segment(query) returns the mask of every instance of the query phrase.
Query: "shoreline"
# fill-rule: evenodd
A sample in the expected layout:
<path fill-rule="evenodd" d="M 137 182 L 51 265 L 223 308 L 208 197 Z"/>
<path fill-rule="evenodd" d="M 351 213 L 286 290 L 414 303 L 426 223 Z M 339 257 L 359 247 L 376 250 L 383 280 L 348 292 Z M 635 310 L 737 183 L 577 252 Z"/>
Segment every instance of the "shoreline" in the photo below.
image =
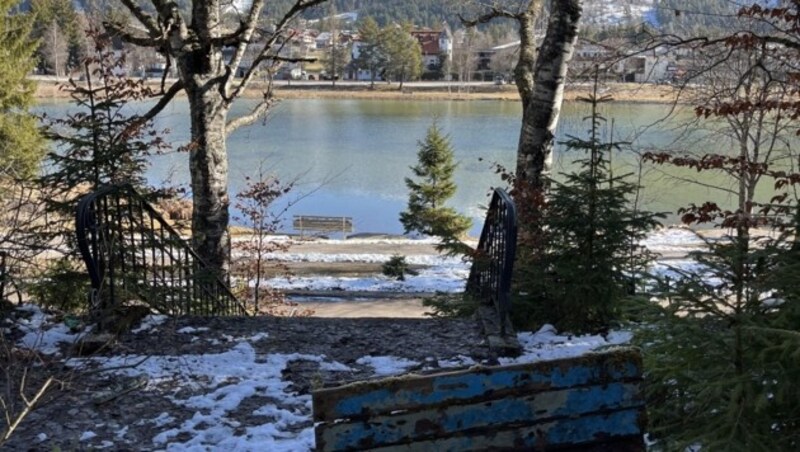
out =
<path fill-rule="evenodd" d="M 279 99 L 327 99 L 409 101 L 502 101 L 519 102 L 519 96 L 515 85 L 496 85 L 489 83 L 458 84 L 417 82 L 406 83 L 401 91 L 397 83 L 376 82 L 375 86 L 371 89 L 369 82 L 339 82 L 335 87 L 329 82 L 282 82 L 274 86 L 275 97 Z M 633 83 L 612 83 L 604 85 L 601 95 L 610 95 L 616 102 L 629 103 L 648 103 L 669 104 L 674 103 L 681 89 L 670 85 L 639 84 Z M 67 82 L 48 79 L 37 79 L 35 98 L 39 100 L 69 100 L 69 94 L 59 88 Z M 565 90 L 564 101 L 572 102 L 591 93 L 591 85 L 586 83 L 568 85 Z M 263 82 L 255 82 L 244 94 L 243 98 L 260 98 L 265 85 Z M 157 88 L 159 83 L 154 81 L 147 85 Z M 182 92 L 178 97 L 185 97 Z"/>

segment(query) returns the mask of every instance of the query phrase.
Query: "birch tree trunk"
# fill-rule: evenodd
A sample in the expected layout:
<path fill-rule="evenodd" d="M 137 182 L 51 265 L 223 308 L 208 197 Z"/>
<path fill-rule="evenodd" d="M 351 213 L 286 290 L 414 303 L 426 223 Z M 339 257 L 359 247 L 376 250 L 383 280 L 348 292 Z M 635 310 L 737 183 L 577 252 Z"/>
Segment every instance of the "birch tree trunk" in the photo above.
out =
<path fill-rule="evenodd" d="M 551 170 L 555 130 L 560 114 L 568 66 L 572 56 L 578 33 L 578 25 L 582 11 L 582 0 L 558 0 L 552 2 L 546 34 L 537 56 L 535 51 L 534 34 L 534 22 L 537 14 L 531 9 L 542 3 L 532 1 L 528 13 L 519 19 L 521 44 L 519 61 L 515 71 L 515 78 L 523 106 L 523 117 L 518 147 L 516 172 L 518 179 L 525 181 L 533 188 L 544 188 L 544 180 Z"/>
<path fill-rule="evenodd" d="M 151 120 L 181 92 L 186 93 L 190 109 L 191 139 L 189 144 L 191 185 L 193 195 L 192 236 L 193 247 L 221 278 L 225 278 L 229 268 L 230 241 L 227 229 L 229 220 L 228 171 L 226 139 L 234 130 L 254 123 L 268 112 L 275 102 L 268 87 L 262 94 L 261 100 L 247 113 L 232 119 L 228 118 L 231 105 L 243 94 L 262 66 L 287 60 L 278 54 L 291 33 L 291 22 L 306 10 L 321 4 L 327 0 L 293 0 L 283 15 L 272 16 L 269 28 L 260 25 L 266 0 L 251 0 L 234 12 L 223 0 L 191 0 L 190 15 L 185 16 L 175 2 L 151 0 L 149 9 L 134 0 L 119 0 L 129 14 L 130 22 L 105 21 L 103 26 L 113 34 L 135 46 L 152 49 L 168 57 L 168 63 L 174 62 L 178 70 L 178 80 L 166 88 L 166 80 L 162 80 L 161 92 L 155 93 L 159 100 L 151 109 L 137 119 L 134 124 Z M 247 64 L 243 63 L 249 48 L 253 57 Z M 233 51 L 225 60 L 222 52 L 224 48 Z M 311 61 L 306 58 L 290 58 L 294 62 Z"/>
<path fill-rule="evenodd" d="M 218 91 L 213 89 L 204 90 L 199 87 L 188 87 L 187 90 L 191 120 L 190 167 L 192 196 L 193 200 L 192 225 L 192 246 L 207 263 L 224 275 L 228 269 L 230 244 L 227 228 L 229 221 L 228 168 L 226 141 L 226 120 L 227 110 Z"/>
<path fill-rule="evenodd" d="M 181 33 L 180 48 L 174 48 L 173 53 L 176 60 L 180 78 L 184 85 L 189 105 L 191 122 L 191 140 L 189 144 L 191 185 L 193 201 L 192 226 L 192 246 L 206 262 L 221 275 L 226 275 L 229 267 L 230 242 L 227 229 L 229 221 L 228 168 L 226 141 L 226 126 L 229 104 L 223 97 L 227 68 L 222 55 L 221 46 L 209 45 L 188 45 L 185 33 Z M 194 2 L 192 12 L 194 20 L 190 36 L 196 34 L 203 43 L 219 37 L 220 7 L 217 1 L 203 2 Z"/>
<path fill-rule="evenodd" d="M 538 190 L 546 188 L 544 182 L 552 164 L 552 155 L 554 134 L 560 113 L 569 60 L 570 62 L 577 38 L 579 21 L 582 13 L 583 0 L 553 0 L 549 2 L 549 12 L 547 30 L 543 41 L 537 53 L 536 23 L 545 6 L 545 0 L 529 0 L 517 9 L 505 9 L 498 4 L 490 7 L 487 13 L 472 20 L 461 19 L 466 26 L 471 27 L 499 18 L 512 19 L 518 23 L 520 38 L 520 47 L 518 59 L 514 71 L 514 77 L 523 108 L 523 115 L 518 145 L 516 175 L 517 181 L 528 189 Z"/>

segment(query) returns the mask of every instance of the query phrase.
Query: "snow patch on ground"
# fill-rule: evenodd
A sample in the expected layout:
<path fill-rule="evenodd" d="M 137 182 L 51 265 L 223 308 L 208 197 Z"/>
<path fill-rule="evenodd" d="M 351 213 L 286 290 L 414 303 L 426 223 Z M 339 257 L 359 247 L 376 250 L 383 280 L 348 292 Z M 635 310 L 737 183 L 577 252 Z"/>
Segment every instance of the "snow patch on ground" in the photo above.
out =
<path fill-rule="evenodd" d="M 346 365 L 328 360 L 323 356 L 296 354 L 271 354 L 258 356 L 250 343 L 244 341 L 236 343 L 229 351 L 216 354 L 169 356 L 152 356 L 135 368 L 117 368 L 143 360 L 144 356 L 130 355 L 69 360 L 69 365 L 78 366 L 92 362 L 106 369 L 116 368 L 113 373 L 132 377 L 146 375 L 151 385 L 167 382 L 177 388 L 192 388 L 196 394 L 187 398 L 180 398 L 175 395 L 167 396 L 175 404 L 194 411 L 193 415 L 175 427 L 158 432 L 153 439 L 153 445 L 172 451 L 189 450 L 243 450 L 300 451 L 314 449 L 314 438 L 310 415 L 311 395 L 300 395 L 288 390 L 289 382 L 282 380 L 282 372 L 291 361 L 301 360 L 318 362 L 323 370 L 341 371 L 350 370 Z M 247 427 L 242 431 L 236 430 L 240 425 L 233 414 L 244 400 L 259 395 L 272 401 L 253 411 L 253 415 L 265 417 L 263 424 Z M 163 413 L 150 421 L 158 428 L 174 421 L 169 414 Z M 175 440 L 181 434 L 190 439 L 183 441 Z M 117 436 L 124 436 L 126 432 L 120 431 Z"/>
<path fill-rule="evenodd" d="M 140 325 L 136 328 L 131 330 L 131 332 L 136 334 L 147 331 L 151 329 L 164 323 L 169 317 L 165 315 L 148 315 L 141 321 Z"/>
<path fill-rule="evenodd" d="M 373 263 L 384 263 L 390 260 L 394 256 L 390 254 L 372 253 L 338 253 L 334 254 L 324 253 L 307 253 L 299 252 L 297 253 L 267 253 L 265 256 L 266 259 L 284 262 L 303 262 L 326 263 L 350 263 L 354 262 Z M 425 254 L 412 254 L 404 256 L 407 263 L 415 265 L 456 265 L 463 263 L 463 259 L 459 257 Z"/>
<path fill-rule="evenodd" d="M 85 431 L 87 432 L 83 432 L 79 439 L 79 441 L 84 442 L 82 441 L 87 441 L 97 436 L 97 434 L 92 431 Z"/>
<path fill-rule="evenodd" d="M 54 323 L 54 316 L 43 312 L 37 305 L 27 304 L 19 306 L 17 310 L 31 314 L 29 318 L 20 317 L 16 319 L 15 326 L 26 334 L 18 341 L 17 346 L 27 349 L 36 350 L 47 355 L 60 355 L 60 344 L 73 344 L 90 332 L 89 328 L 79 332 L 74 332 L 62 322 Z"/>
<path fill-rule="evenodd" d="M 180 334 L 193 334 L 210 330 L 210 328 L 206 327 L 199 327 L 195 328 L 195 327 L 188 326 L 177 330 L 176 332 Z"/>
<path fill-rule="evenodd" d="M 323 291 L 327 290 L 391 292 L 460 292 L 464 290 L 469 272 L 469 268 L 466 264 L 460 263 L 456 265 L 446 265 L 433 267 L 421 270 L 417 276 L 406 276 L 405 281 L 401 281 L 381 275 L 360 278 L 348 277 L 315 276 L 303 277 L 280 277 L 267 280 L 265 284 L 270 287 L 282 290 L 304 290 Z"/>
<path fill-rule="evenodd" d="M 375 376 L 388 376 L 401 374 L 407 372 L 408 369 L 419 365 L 418 362 L 402 358 L 391 356 L 372 356 L 368 355 L 358 359 L 355 363 L 372 367 L 375 373 Z"/>
<path fill-rule="evenodd" d="M 477 364 L 475 360 L 467 356 L 459 355 L 454 358 L 445 360 L 437 360 L 438 367 L 443 368 L 468 367 Z"/>
<path fill-rule="evenodd" d="M 649 234 L 645 239 L 639 243 L 655 253 L 680 252 L 687 252 L 697 250 L 697 247 L 701 247 L 706 244 L 696 233 L 689 229 L 683 228 L 664 228 Z"/>
<path fill-rule="evenodd" d="M 307 276 L 303 277 L 280 277 L 269 279 L 263 283 L 267 286 L 282 290 L 340 291 L 409 292 L 440 292 L 455 293 L 463 291 L 469 274 L 470 266 L 459 257 L 418 254 L 406 255 L 406 261 L 411 264 L 427 266 L 416 276 L 408 276 L 405 281 L 400 281 L 380 275 L 360 277 Z M 653 252 L 671 255 L 672 259 L 667 259 L 657 262 L 652 269 L 658 275 L 664 276 L 677 274 L 671 267 L 691 269 L 695 262 L 687 259 L 675 259 L 675 255 L 684 255 L 689 252 L 701 249 L 705 242 L 692 231 L 685 228 L 664 228 L 649 235 L 641 244 Z M 345 253 L 298 253 L 275 253 L 269 257 L 288 262 L 318 262 L 322 263 L 349 262 L 382 263 L 387 261 L 392 256 L 387 254 Z M 406 243 L 433 244 L 438 243 L 436 239 L 410 240 L 386 239 L 359 239 L 357 240 L 319 240 L 329 245 L 346 245 L 354 243 L 390 243 L 399 244 Z"/>
<path fill-rule="evenodd" d="M 588 335 L 578 336 L 559 334 L 552 325 L 545 325 L 536 332 L 518 332 L 518 339 L 524 351 L 518 358 L 499 358 L 500 365 L 520 363 L 529 363 L 533 362 L 555 360 L 580 356 L 586 353 L 608 347 L 628 344 L 633 336 L 631 332 L 625 331 L 612 331 L 607 336 L 597 335 Z"/>

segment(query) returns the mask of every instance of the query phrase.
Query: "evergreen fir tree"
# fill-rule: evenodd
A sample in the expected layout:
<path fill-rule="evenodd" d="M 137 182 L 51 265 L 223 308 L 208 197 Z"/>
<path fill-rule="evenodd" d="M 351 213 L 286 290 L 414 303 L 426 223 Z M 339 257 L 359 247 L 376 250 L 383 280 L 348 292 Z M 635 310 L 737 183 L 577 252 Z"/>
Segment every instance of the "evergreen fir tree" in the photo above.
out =
<path fill-rule="evenodd" d="M 396 80 L 400 82 L 397 89 L 402 90 L 404 82 L 416 79 L 422 72 L 422 51 L 419 42 L 410 33 L 412 26 L 411 24 L 405 24 L 401 26 L 394 24 L 383 29 L 382 51 L 386 58 L 385 76 L 387 81 Z"/>
<path fill-rule="evenodd" d="M 21 1 L 11 0 L 0 0 L 0 12 L 4 15 L 0 21 L 0 86 L 0 177 L 28 177 L 34 175 L 45 150 L 36 118 L 27 111 L 32 104 L 35 85 L 26 77 L 35 66 L 34 53 L 39 43 L 30 38 L 34 18 L 28 14 L 22 14 L 19 10 Z"/>
<path fill-rule="evenodd" d="M 118 56 L 110 46 L 110 42 L 97 31 L 91 31 L 90 36 L 94 42 L 94 48 L 84 63 L 86 84 L 71 79 L 65 88 L 78 110 L 63 118 L 51 120 L 46 129 L 46 137 L 56 142 L 56 149 L 48 154 L 49 171 L 42 177 L 41 184 L 55 189 L 61 195 L 49 200 L 51 210 L 71 217 L 77 198 L 106 184 L 129 183 L 146 194 L 155 192 L 146 186 L 144 175 L 149 155 L 163 151 L 169 146 L 150 126 L 150 121 L 126 113 L 127 102 L 145 99 L 151 94 L 143 81 L 129 79 L 123 75 L 124 57 Z"/>
<path fill-rule="evenodd" d="M 590 134 L 588 139 L 573 137 L 566 141 L 567 152 L 582 152 L 584 156 L 576 160 L 580 171 L 564 175 L 565 182 L 549 181 L 551 189 L 542 209 L 541 228 L 534 233 L 541 241 L 539 252 L 524 254 L 518 258 L 517 285 L 519 296 L 515 303 L 516 321 L 526 328 L 535 328 L 544 323 L 550 323 L 561 329 L 576 333 L 602 331 L 621 318 L 621 308 L 652 257 L 637 243 L 657 225 L 660 215 L 637 211 L 630 206 L 630 199 L 640 187 L 628 181 L 628 175 L 611 176 L 610 153 L 620 148 L 620 143 L 601 142 L 598 135 L 603 119 L 598 112 L 598 104 L 612 100 L 607 97 L 597 97 L 596 92 L 583 100 L 592 106 Z"/>
<path fill-rule="evenodd" d="M 453 174 L 457 165 L 454 161 L 453 150 L 448 136 L 442 134 L 435 120 L 428 130 L 424 141 L 418 142 L 418 164 L 411 168 L 416 180 L 406 177 L 405 182 L 410 192 L 407 209 L 399 215 L 406 233 L 415 232 L 454 240 L 463 235 L 471 226 L 471 220 L 455 211 L 453 208 L 445 207 L 445 202 L 455 194 L 456 186 L 453 180 Z"/>
<path fill-rule="evenodd" d="M 767 203 L 744 203 L 745 209 L 725 210 L 712 201 L 682 209 L 685 223 L 714 223 L 728 232 L 714 240 L 705 240 L 705 249 L 691 253 L 689 257 L 697 263 L 690 268 L 670 268 L 669 280 L 659 285 L 668 288 L 659 301 L 648 305 L 651 316 L 635 337 L 643 348 L 648 381 L 647 392 L 651 435 L 667 450 L 680 450 L 697 444 L 705 450 L 746 451 L 795 450 L 800 446 L 800 388 L 796 383 L 800 377 L 800 294 L 798 280 L 800 273 L 800 215 L 796 201 L 786 192 L 777 194 Z M 787 190 L 800 181 L 800 174 L 770 169 L 768 164 L 756 165 L 738 157 L 708 155 L 701 158 L 678 156 L 669 161 L 678 166 L 693 166 L 702 161 L 715 161 L 720 164 L 701 171 L 718 170 L 735 177 L 758 175 L 773 179 L 776 190 Z M 775 230 L 792 229 L 775 237 L 757 231 L 756 226 Z"/>
<path fill-rule="evenodd" d="M 743 451 L 797 450 L 800 445 L 800 388 L 796 383 L 800 377 L 800 317 L 798 313 L 797 283 L 800 265 L 796 251 L 787 250 L 787 235 L 776 240 L 730 235 L 706 243 L 708 249 L 689 255 L 698 263 L 693 270 L 673 268 L 673 286 L 657 304 L 651 304 L 652 316 L 637 333 L 637 341 L 643 348 L 646 368 L 649 432 L 665 450 L 682 450 L 697 444 L 704 450 Z"/>
<path fill-rule="evenodd" d="M 371 87 L 374 86 L 375 79 L 386 64 L 386 57 L 383 51 L 382 46 L 383 33 L 375 20 L 371 17 L 366 17 L 359 27 L 359 35 L 361 44 L 359 48 L 359 53 L 358 57 L 355 61 L 356 66 L 360 69 L 367 69 L 370 73 L 370 77 Z"/>

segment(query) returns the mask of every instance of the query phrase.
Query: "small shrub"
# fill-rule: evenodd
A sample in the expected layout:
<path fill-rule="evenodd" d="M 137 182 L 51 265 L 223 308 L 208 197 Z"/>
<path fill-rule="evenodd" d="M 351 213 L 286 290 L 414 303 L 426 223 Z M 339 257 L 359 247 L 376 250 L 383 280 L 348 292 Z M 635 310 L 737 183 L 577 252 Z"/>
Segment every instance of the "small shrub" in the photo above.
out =
<path fill-rule="evenodd" d="M 406 275 L 410 275 L 414 276 L 419 273 L 410 268 L 404 256 L 398 255 L 393 255 L 388 261 L 383 264 L 382 269 L 382 273 L 386 276 L 397 279 L 399 281 L 404 281 Z"/>
<path fill-rule="evenodd" d="M 78 312 L 84 310 L 87 305 L 87 298 L 90 291 L 90 285 L 86 273 L 78 264 L 66 259 L 60 259 L 52 262 L 37 281 L 31 284 L 29 291 L 34 301 L 44 306 L 70 312 Z"/>
<path fill-rule="evenodd" d="M 234 217 L 249 230 L 245 238 L 235 241 L 233 245 L 235 249 L 243 253 L 244 257 L 236 264 L 237 276 L 247 281 L 237 294 L 247 300 L 256 314 L 267 313 L 275 316 L 277 306 L 287 305 L 282 293 L 264 285 L 271 264 L 268 258 L 269 254 L 288 250 L 289 243 L 270 240 L 269 236 L 276 234 L 282 222 L 282 217 L 288 207 L 276 208 L 277 201 L 291 192 L 296 182 L 283 183 L 273 175 L 267 173 L 261 163 L 254 178 L 246 177 L 246 187 L 236 195 L 236 208 L 241 212 L 241 216 Z M 288 268 L 279 265 L 280 269 L 288 274 Z M 252 287 L 248 284 L 252 280 Z"/>
<path fill-rule="evenodd" d="M 433 297 L 424 298 L 422 304 L 426 307 L 432 308 L 433 312 L 426 312 L 426 314 L 435 317 L 467 317 L 473 315 L 480 303 L 475 299 L 466 294 L 460 293 L 440 293 L 435 294 Z"/>

